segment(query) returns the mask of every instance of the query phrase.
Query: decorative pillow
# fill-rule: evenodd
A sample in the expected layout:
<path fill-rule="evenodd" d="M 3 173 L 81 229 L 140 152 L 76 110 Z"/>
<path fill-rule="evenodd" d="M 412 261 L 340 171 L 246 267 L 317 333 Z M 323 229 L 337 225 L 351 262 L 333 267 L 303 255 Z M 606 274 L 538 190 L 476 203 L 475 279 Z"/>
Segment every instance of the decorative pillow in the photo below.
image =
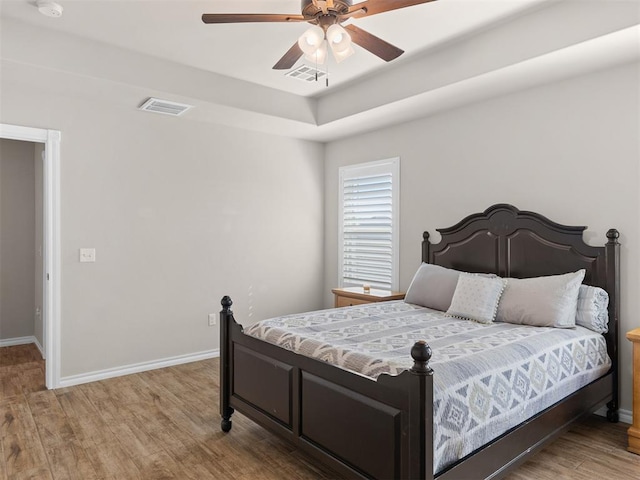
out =
<path fill-rule="evenodd" d="M 497 320 L 508 323 L 565 328 L 571 328 L 575 326 L 578 292 L 586 271 L 583 269 L 573 273 L 523 279 L 509 278 L 498 308 Z"/>
<path fill-rule="evenodd" d="M 417 271 L 405 295 L 405 302 L 414 304 L 442 311 L 447 311 L 451 303 L 456 287 L 460 272 L 433 264 L 423 263 Z"/>
<path fill-rule="evenodd" d="M 506 283 L 505 279 L 497 277 L 493 278 L 485 276 L 467 273 L 460 273 L 451 304 L 446 313 L 452 316 L 460 317 L 477 321 L 481 323 L 492 323 L 497 313 L 498 305 Z"/>
<path fill-rule="evenodd" d="M 598 333 L 604 333 L 608 332 L 608 309 L 609 297 L 607 292 L 601 288 L 585 285 L 580 285 L 577 303 L 576 324 L 585 327 Z"/>

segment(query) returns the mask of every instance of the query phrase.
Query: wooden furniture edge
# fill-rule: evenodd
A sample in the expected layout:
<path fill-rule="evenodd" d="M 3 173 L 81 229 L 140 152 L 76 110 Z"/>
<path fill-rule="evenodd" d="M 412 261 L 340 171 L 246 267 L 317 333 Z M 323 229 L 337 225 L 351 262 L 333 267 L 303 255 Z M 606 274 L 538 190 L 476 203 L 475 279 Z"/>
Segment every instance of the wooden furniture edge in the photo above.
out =
<path fill-rule="evenodd" d="M 372 303 L 383 301 L 402 300 L 405 296 L 404 292 L 393 291 L 389 291 L 389 295 L 380 296 L 373 293 L 378 290 L 372 290 L 372 293 L 357 292 L 344 289 L 345 288 L 332 288 L 332 293 L 336 296 L 346 297 L 361 300 L 368 301 Z"/>

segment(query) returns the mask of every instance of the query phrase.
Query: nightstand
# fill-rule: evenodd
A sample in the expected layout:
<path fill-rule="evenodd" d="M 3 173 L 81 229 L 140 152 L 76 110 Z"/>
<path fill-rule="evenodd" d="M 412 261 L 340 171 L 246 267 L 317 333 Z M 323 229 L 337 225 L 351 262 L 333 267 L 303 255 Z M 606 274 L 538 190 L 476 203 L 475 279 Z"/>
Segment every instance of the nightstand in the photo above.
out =
<path fill-rule="evenodd" d="M 632 414 L 633 424 L 628 430 L 628 450 L 633 453 L 640 454 L 640 328 L 628 332 L 626 336 L 633 344 L 633 397 Z"/>
<path fill-rule="evenodd" d="M 364 293 L 363 287 L 348 287 L 344 288 L 333 288 L 332 292 L 335 296 L 335 308 L 340 307 L 357 305 L 370 303 L 404 299 L 405 294 L 401 292 L 395 292 L 391 291 L 374 289 L 372 288 L 369 293 Z"/>

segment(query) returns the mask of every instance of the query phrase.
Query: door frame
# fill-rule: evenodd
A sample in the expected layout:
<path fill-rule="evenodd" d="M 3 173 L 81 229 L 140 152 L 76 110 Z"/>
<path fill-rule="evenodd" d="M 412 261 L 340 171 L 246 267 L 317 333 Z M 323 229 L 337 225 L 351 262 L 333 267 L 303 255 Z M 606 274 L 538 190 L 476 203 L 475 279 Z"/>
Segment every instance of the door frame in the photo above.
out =
<path fill-rule="evenodd" d="M 0 138 L 4 139 L 17 140 L 44 144 L 43 169 L 43 280 L 43 324 L 44 356 L 46 360 L 45 384 L 48 389 L 58 388 L 60 382 L 61 353 L 60 343 L 61 335 L 60 326 L 61 296 L 60 282 L 61 278 L 60 211 L 60 147 L 61 131 L 20 126 L 0 123 Z"/>

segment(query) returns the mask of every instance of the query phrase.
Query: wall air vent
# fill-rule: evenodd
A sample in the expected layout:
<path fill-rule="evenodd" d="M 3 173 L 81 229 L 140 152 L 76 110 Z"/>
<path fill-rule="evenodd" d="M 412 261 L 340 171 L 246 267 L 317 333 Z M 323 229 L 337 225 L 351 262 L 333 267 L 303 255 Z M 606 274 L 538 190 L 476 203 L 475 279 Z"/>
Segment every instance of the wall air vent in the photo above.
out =
<path fill-rule="evenodd" d="M 175 116 L 180 116 L 194 106 L 155 98 L 149 98 L 138 108 L 141 110 Z"/>
<path fill-rule="evenodd" d="M 307 65 L 302 64 L 297 68 L 285 74 L 286 76 L 309 82 L 316 81 L 316 71 L 317 73 L 317 80 L 324 80 L 326 77 L 326 72 Z"/>

